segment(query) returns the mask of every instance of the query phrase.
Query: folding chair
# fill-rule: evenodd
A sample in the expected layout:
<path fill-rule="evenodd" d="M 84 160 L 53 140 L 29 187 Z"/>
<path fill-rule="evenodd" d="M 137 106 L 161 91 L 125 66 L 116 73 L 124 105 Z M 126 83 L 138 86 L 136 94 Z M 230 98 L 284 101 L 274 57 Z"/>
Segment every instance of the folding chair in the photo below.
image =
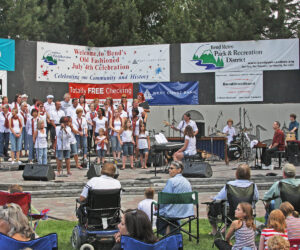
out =
<path fill-rule="evenodd" d="M 176 235 L 171 235 L 153 244 L 148 244 L 140 241 L 128 236 L 122 236 L 121 239 L 121 249 L 124 250 L 137 250 L 141 249 L 146 250 L 182 250 L 183 248 L 183 242 L 182 235 L 180 234 L 174 234 Z"/>
<path fill-rule="evenodd" d="M 157 228 L 159 228 L 160 219 L 161 220 L 174 228 L 170 232 L 169 234 L 162 237 L 161 239 L 165 238 L 169 235 L 174 234 L 175 231 L 179 230 L 189 235 L 189 241 L 193 238 L 197 240 L 197 243 L 199 243 L 199 211 L 198 196 L 198 192 L 194 192 L 180 193 L 172 193 L 158 192 L 158 201 L 151 203 L 156 206 L 157 210 L 156 217 L 157 215 Z M 160 215 L 160 205 L 168 205 L 170 204 L 193 204 L 196 208 L 196 218 L 194 215 L 186 217 L 168 218 Z M 197 220 L 197 232 L 195 236 L 191 232 L 191 223 L 193 220 Z M 174 221 L 181 220 L 184 219 L 188 219 L 180 225 L 175 224 Z M 153 221 L 153 205 L 151 208 L 151 224 Z M 187 231 L 182 227 L 187 224 L 189 224 L 189 231 Z M 157 237 L 159 233 L 159 230 L 157 230 Z"/>
<path fill-rule="evenodd" d="M 45 209 L 39 214 L 32 214 L 31 211 L 31 194 L 26 192 L 16 193 L 0 192 L 0 205 L 2 206 L 9 203 L 13 203 L 18 204 L 21 208 L 24 214 L 30 218 L 30 222 L 32 223 L 32 219 L 37 220 L 34 224 L 33 229 L 35 230 L 37 226 L 40 219 L 45 219 L 47 218 L 47 214 L 50 210 L 49 209 Z"/>
<path fill-rule="evenodd" d="M 297 186 L 281 181 L 279 183 L 280 197 L 282 201 L 283 202 L 287 201 L 291 203 L 294 207 L 295 211 L 299 211 L 297 212 L 300 213 L 300 185 Z"/>
<path fill-rule="evenodd" d="M 290 250 L 299 250 L 300 248 L 300 239 L 289 239 L 290 245 Z"/>
<path fill-rule="evenodd" d="M 18 250 L 28 248 L 33 249 L 52 250 L 56 250 L 58 249 L 57 242 L 57 234 L 55 233 L 47 235 L 48 236 L 41 237 L 37 239 L 29 241 L 19 241 L 9 237 L 1 233 L 0 234 L 0 249 Z"/>

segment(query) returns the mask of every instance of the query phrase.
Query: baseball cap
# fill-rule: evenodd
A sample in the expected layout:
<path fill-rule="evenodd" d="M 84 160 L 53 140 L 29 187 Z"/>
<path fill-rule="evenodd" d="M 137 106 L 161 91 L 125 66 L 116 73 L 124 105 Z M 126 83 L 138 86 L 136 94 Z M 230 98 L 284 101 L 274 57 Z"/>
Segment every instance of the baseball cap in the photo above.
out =
<path fill-rule="evenodd" d="M 54 96 L 52 95 L 47 95 L 47 97 L 45 98 L 50 99 L 54 99 Z"/>

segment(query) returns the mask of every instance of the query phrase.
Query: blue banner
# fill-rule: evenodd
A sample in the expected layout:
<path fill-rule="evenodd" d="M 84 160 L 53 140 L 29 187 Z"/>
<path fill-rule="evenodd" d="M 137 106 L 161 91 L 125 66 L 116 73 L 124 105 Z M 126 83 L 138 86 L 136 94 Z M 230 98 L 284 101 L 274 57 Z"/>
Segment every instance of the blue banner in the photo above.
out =
<path fill-rule="evenodd" d="M 139 92 L 143 93 L 147 102 L 151 105 L 195 105 L 199 104 L 198 99 L 198 81 L 194 82 L 165 82 L 159 83 L 161 82 L 151 83 L 140 83 L 139 88 Z"/>
<path fill-rule="evenodd" d="M 0 39 L 0 70 L 10 71 L 14 71 L 15 69 L 15 41 L 10 39 Z"/>

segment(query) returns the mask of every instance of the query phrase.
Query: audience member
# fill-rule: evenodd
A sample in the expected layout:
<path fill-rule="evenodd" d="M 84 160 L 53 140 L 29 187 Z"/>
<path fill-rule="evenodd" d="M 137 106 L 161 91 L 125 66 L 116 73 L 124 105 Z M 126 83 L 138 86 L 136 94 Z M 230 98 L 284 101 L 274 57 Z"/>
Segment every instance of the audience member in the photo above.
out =
<path fill-rule="evenodd" d="M 278 235 L 277 235 L 270 237 L 267 243 L 268 249 L 271 250 L 288 250 L 290 249 L 290 245 L 289 241 L 285 240 L 282 236 Z"/>
<path fill-rule="evenodd" d="M 237 169 L 235 174 L 236 180 L 232 181 L 229 181 L 227 184 L 237 187 L 245 188 L 248 187 L 254 183 L 250 180 L 251 176 L 251 172 L 250 167 L 246 164 L 240 164 Z M 227 198 L 227 194 L 226 185 L 225 184 L 221 191 L 212 199 L 216 201 L 219 200 L 226 200 Z M 212 227 L 212 233 L 210 234 L 215 235 L 217 231 L 216 219 L 214 218 L 208 218 L 210 219 L 210 223 Z M 259 197 L 258 189 L 257 188 L 256 184 L 254 184 L 254 202 L 253 206 L 258 201 Z"/>
<path fill-rule="evenodd" d="M 8 223 L 9 227 L 9 230 L 6 235 L 20 241 L 28 241 L 34 239 L 35 235 L 32 228 L 30 226 L 27 217 L 23 214 L 22 210 L 19 205 L 12 203 L 8 204 L 0 207 L 0 222 L 4 221 Z M 7 225 L 5 222 L 4 224 L 5 226 L 4 231 L 7 231 Z"/>
<path fill-rule="evenodd" d="M 280 206 L 279 208 L 282 212 L 284 215 L 286 219 L 286 223 L 288 236 L 289 239 L 300 239 L 300 221 L 299 214 L 298 212 L 294 210 L 294 208 L 292 204 L 288 202 L 283 202 Z"/>
<path fill-rule="evenodd" d="M 140 210 L 137 209 L 133 210 L 126 210 L 122 217 L 121 221 L 118 226 L 120 232 L 115 235 L 115 239 L 116 243 L 112 249 L 113 250 L 122 250 L 121 245 L 120 243 L 122 235 L 130 236 L 131 237 L 137 240 L 150 244 L 157 242 L 157 240 L 152 230 L 152 227 L 149 219 L 145 212 L 144 212 Z"/>
<path fill-rule="evenodd" d="M 261 250 L 268 249 L 267 242 L 269 238 L 273 236 L 278 235 L 282 236 L 285 240 L 289 240 L 287 235 L 285 218 L 281 210 L 277 209 L 271 212 L 269 217 L 268 219 L 267 228 L 263 229 L 261 233 L 260 241 L 259 246 L 259 250 Z"/>
<path fill-rule="evenodd" d="M 169 174 L 171 177 L 167 182 L 162 192 L 169 193 L 181 193 L 192 192 L 192 188 L 190 182 L 186 178 L 182 176 L 182 174 L 184 167 L 182 163 L 178 161 L 172 161 L 169 168 Z M 159 214 L 164 217 L 174 224 L 180 225 L 180 221 L 171 218 L 185 218 L 194 215 L 193 204 L 162 204 L 160 207 Z M 165 235 L 170 233 L 174 228 L 164 221 L 160 219 L 157 219 L 157 223 L 156 225 L 158 230 L 160 234 Z M 178 233 L 177 229 L 174 233 Z"/>
<path fill-rule="evenodd" d="M 138 209 L 145 212 L 147 215 L 150 221 L 151 221 L 151 207 L 154 205 L 151 203 L 155 202 L 154 197 L 154 192 L 155 192 L 153 188 L 149 187 L 150 188 L 146 188 L 144 194 L 146 199 L 142 200 L 138 205 Z M 153 221 L 153 225 L 151 226 L 155 227 L 156 225 L 156 216 L 154 216 Z M 153 212 L 155 212 L 154 207 L 153 208 Z"/>
<path fill-rule="evenodd" d="M 241 202 L 237 207 L 235 211 L 235 218 L 238 219 L 233 221 L 226 235 L 225 240 L 217 239 L 214 244 L 221 250 L 234 249 L 239 249 L 248 248 L 253 250 L 257 250 L 255 243 L 255 227 L 253 217 L 253 210 L 251 204 L 245 202 Z M 231 238 L 235 234 L 235 244 L 232 246 L 230 242 Z"/>

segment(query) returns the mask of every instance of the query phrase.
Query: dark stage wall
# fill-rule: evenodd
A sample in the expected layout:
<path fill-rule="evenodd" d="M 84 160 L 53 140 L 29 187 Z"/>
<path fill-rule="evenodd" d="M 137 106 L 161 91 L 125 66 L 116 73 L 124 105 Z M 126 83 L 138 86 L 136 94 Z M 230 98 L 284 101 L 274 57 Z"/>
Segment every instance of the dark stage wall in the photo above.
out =
<path fill-rule="evenodd" d="M 30 102 L 32 98 L 37 97 L 44 100 L 48 94 L 53 94 L 56 99 L 62 99 L 64 93 L 68 92 L 68 83 L 54 82 L 36 82 L 36 42 L 30 41 L 21 41 L 16 40 L 16 64 L 14 72 L 8 72 L 8 97 L 10 101 L 12 101 L 16 93 L 28 93 Z M 271 103 L 300 103 L 300 70 L 292 70 L 288 71 L 266 71 L 263 73 L 264 93 L 264 102 L 259 102 L 264 104 Z M 172 44 L 170 48 L 171 72 L 171 81 L 199 81 L 199 105 L 210 105 L 215 104 L 215 92 L 214 73 L 188 74 L 180 74 L 180 44 Z M 134 96 L 138 91 L 139 83 L 134 83 Z"/>

